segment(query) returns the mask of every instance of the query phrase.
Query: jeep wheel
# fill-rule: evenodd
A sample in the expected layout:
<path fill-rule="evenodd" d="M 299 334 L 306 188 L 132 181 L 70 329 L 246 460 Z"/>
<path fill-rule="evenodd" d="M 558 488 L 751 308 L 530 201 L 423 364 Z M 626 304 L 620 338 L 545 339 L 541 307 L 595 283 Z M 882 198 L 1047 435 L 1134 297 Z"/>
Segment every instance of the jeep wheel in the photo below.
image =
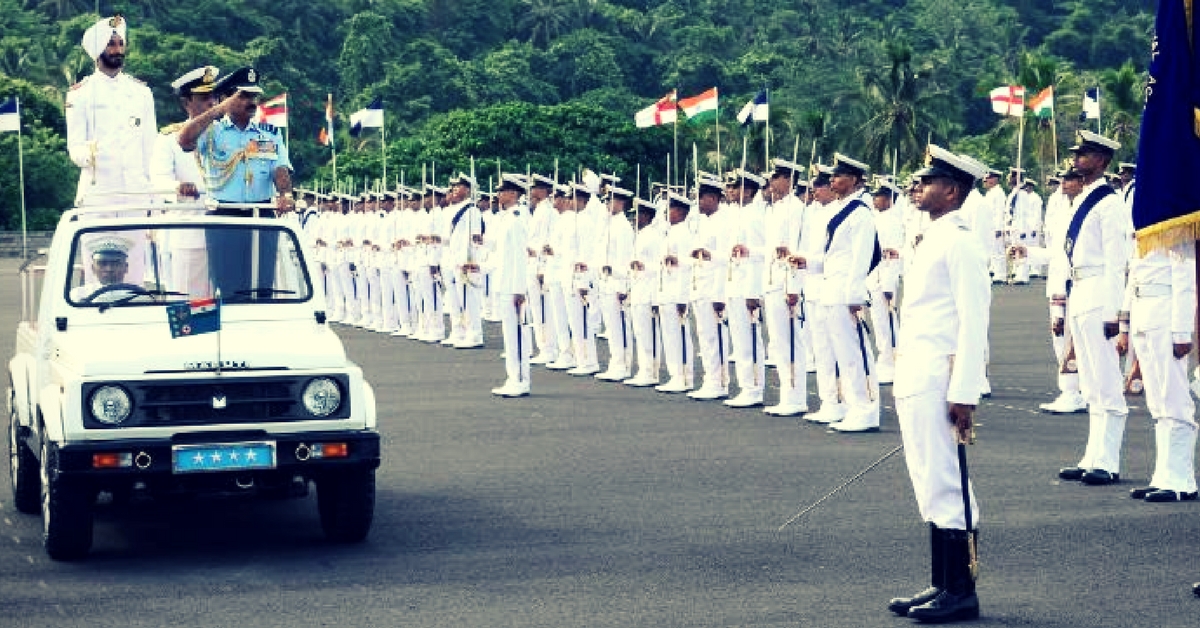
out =
<path fill-rule="evenodd" d="M 47 553 L 54 560 L 73 560 L 83 558 L 90 550 L 93 539 L 93 509 L 94 493 L 83 487 L 66 485 L 59 475 L 57 468 L 57 450 L 42 438 L 40 472 L 44 546 Z"/>
<path fill-rule="evenodd" d="M 316 479 L 318 509 L 323 530 L 327 538 L 338 543 L 352 543 L 364 541 L 372 524 L 375 499 L 375 474 L 373 469 L 356 469 L 347 471 L 333 472 Z"/>
<path fill-rule="evenodd" d="M 10 478 L 13 495 L 14 505 L 18 511 L 27 514 L 35 514 L 39 512 L 40 504 L 38 462 L 26 444 L 19 439 L 19 427 L 16 414 L 16 408 L 10 403 L 10 423 L 8 433 L 8 442 L 10 454 Z"/>

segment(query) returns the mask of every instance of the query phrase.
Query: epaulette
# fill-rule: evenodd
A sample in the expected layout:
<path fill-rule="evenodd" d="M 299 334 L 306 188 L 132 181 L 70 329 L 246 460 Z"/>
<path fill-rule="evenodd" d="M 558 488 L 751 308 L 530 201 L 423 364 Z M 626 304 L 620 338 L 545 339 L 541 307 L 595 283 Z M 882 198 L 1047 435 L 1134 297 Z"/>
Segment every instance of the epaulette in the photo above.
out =
<path fill-rule="evenodd" d="M 263 131 L 273 134 L 279 132 L 276 126 L 266 123 L 257 123 L 258 128 Z"/>
<path fill-rule="evenodd" d="M 161 128 L 159 132 L 163 135 L 169 135 L 174 133 L 180 130 L 184 126 L 185 122 L 179 122 L 167 125 Z"/>

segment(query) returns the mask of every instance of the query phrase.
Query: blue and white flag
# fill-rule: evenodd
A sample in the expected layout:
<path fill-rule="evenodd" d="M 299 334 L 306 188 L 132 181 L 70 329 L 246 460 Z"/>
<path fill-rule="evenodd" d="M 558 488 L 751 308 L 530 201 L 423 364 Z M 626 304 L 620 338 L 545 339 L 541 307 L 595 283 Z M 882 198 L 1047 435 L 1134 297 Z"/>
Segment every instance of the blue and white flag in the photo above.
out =
<path fill-rule="evenodd" d="M 758 92 L 754 98 L 746 103 L 740 111 L 737 117 L 740 123 L 744 126 L 748 125 L 752 122 L 769 122 L 769 104 L 767 91 L 764 89 Z"/>
<path fill-rule="evenodd" d="M 0 132 L 19 131 L 20 125 L 20 119 L 19 104 L 17 99 L 14 97 L 6 100 L 0 104 Z"/>
<path fill-rule="evenodd" d="M 1100 87 L 1093 87 L 1085 90 L 1082 102 L 1082 110 L 1080 116 L 1080 121 L 1088 119 L 1100 119 Z"/>
<path fill-rule="evenodd" d="M 384 115 L 382 101 L 382 97 L 376 97 L 367 107 L 352 114 L 351 121 L 350 135 L 356 137 L 361 133 L 362 129 L 367 128 L 380 128 L 384 126 Z"/>
<path fill-rule="evenodd" d="M 221 327 L 220 318 L 220 300 L 213 298 L 203 298 L 190 301 L 171 304 L 166 307 L 169 325 L 172 338 L 177 338 L 183 336 L 191 336 L 219 331 Z"/>

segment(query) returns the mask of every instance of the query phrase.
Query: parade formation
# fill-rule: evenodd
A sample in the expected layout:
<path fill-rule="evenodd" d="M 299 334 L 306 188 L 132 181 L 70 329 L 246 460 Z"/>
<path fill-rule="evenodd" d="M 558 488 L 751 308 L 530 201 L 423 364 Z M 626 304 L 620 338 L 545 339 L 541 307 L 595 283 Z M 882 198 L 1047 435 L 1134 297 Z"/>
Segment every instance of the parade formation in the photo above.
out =
<path fill-rule="evenodd" d="M 1121 144 L 1098 133 L 1079 130 L 1069 159 L 1048 181 L 1035 182 L 1019 166 L 1006 170 L 929 143 L 923 168 L 907 177 L 875 174 L 865 162 L 839 151 L 809 164 L 778 156 L 760 173 L 743 166 L 715 174 L 695 168 L 684 181 L 643 185 L 641 173 L 553 172 L 498 172 L 486 177 L 475 167 L 445 176 L 425 167 L 419 184 L 382 183 L 362 192 L 293 187 L 287 142 L 279 129 L 253 119 L 261 90 L 256 69 L 195 68 L 172 83 L 187 120 L 159 129 L 148 87 L 122 72 L 127 25 L 117 16 L 89 28 L 83 43 L 98 69 L 68 93 L 68 149 L 80 172 L 78 206 L 160 202 L 168 215 L 172 204 L 212 201 L 224 217 L 275 216 L 301 234 L 327 322 L 377 333 L 390 348 L 403 351 L 404 341 L 441 345 L 469 360 L 496 363 L 496 404 L 538 394 L 535 379 L 571 376 L 803 421 L 869 439 L 889 419 L 881 407 L 881 387 L 890 387 L 920 517 L 930 528 L 930 586 L 885 605 L 894 614 L 932 623 L 975 619 L 981 612 L 975 588 L 980 507 L 967 472 L 965 446 L 974 440 L 974 413 L 991 391 L 988 373 L 992 287 L 1045 280 L 1049 343 L 1055 349 L 1058 398 L 1041 406 L 1046 414 L 1087 414 L 1089 431 L 1076 459 L 1063 460 L 1059 478 L 1088 487 L 1119 483 L 1128 391 L 1142 395 L 1156 423 L 1155 470 L 1147 485 L 1134 487 L 1129 496 L 1147 502 L 1197 501 L 1194 458 L 1197 430 L 1187 359 L 1195 346 L 1196 256 L 1192 243 L 1140 248 L 1133 217 L 1137 163 L 1112 163 Z M 169 288 L 196 298 L 211 297 L 216 284 L 271 286 L 277 250 L 256 244 L 258 278 L 241 262 L 250 242 L 211 229 L 170 246 Z M 163 255 L 140 241 L 122 253 L 135 265 Z M 503 335 L 503 357 L 482 350 L 488 329 Z"/>

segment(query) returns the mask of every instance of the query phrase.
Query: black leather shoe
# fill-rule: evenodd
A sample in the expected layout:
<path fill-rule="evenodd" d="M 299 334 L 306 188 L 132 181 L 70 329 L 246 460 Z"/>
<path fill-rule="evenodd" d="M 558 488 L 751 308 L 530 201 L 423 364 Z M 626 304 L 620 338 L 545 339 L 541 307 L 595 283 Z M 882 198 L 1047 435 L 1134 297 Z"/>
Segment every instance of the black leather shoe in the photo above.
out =
<path fill-rule="evenodd" d="M 1119 473 L 1111 473 L 1102 469 L 1093 469 L 1084 472 L 1080 479 L 1085 484 L 1096 486 L 1108 485 L 1118 483 L 1120 478 Z"/>
<path fill-rule="evenodd" d="M 1192 501 L 1197 499 L 1198 495 L 1196 492 L 1186 493 L 1169 490 L 1161 489 L 1149 493 L 1144 496 L 1144 501 L 1149 502 L 1165 502 Z"/>
<path fill-rule="evenodd" d="M 1193 590 L 1192 588 L 1193 593 L 1196 597 L 1200 597 L 1200 582 L 1193 584 Z"/>
<path fill-rule="evenodd" d="M 1085 471 L 1084 469 L 1077 467 L 1072 467 L 1068 468 L 1061 468 L 1058 475 L 1060 479 L 1072 481 L 1080 481 Z"/>
<path fill-rule="evenodd" d="M 893 613 L 899 616 L 907 616 L 909 611 L 913 607 L 922 605 L 931 601 L 941 593 L 941 589 L 930 587 L 909 598 L 893 598 L 888 605 L 888 610 Z"/>
<path fill-rule="evenodd" d="M 908 613 L 908 617 L 924 623 L 944 623 L 977 619 L 980 613 L 978 598 L 974 592 L 959 595 L 952 593 L 948 590 L 944 590 L 931 601 L 923 605 L 912 607 Z"/>
<path fill-rule="evenodd" d="M 1145 487 L 1143 488 L 1135 488 L 1130 491 L 1130 497 L 1133 499 L 1143 499 L 1147 494 L 1160 490 L 1154 487 Z"/>

